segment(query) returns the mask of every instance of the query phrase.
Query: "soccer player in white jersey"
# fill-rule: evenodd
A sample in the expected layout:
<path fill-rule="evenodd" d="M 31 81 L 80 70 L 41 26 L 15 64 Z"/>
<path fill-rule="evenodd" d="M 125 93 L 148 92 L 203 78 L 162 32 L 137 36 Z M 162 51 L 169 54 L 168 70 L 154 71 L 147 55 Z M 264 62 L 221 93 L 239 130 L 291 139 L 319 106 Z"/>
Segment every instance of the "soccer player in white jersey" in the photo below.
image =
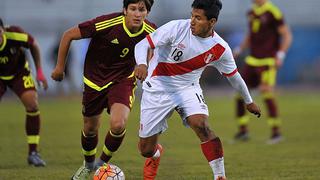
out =
<path fill-rule="evenodd" d="M 161 27 L 137 44 L 135 48 L 135 55 L 137 66 L 135 70 L 135 74 L 137 78 L 143 81 L 143 93 L 141 103 L 141 110 L 140 129 L 139 133 L 140 139 L 139 146 L 142 156 L 147 157 L 144 167 L 144 180 L 153 180 L 156 176 L 163 148 L 158 142 L 158 136 L 167 129 L 167 120 L 175 110 L 179 113 L 185 126 L 189 126 L 194 131 L 201 141 L 201 147 L 202 151 L 214 173 L 214 180 L 222 180 L 226 179 L 224 166 L 223 151 L 222 145 L 220 140 L 209 127 L 209 117 L 208 108 L 205 102 L 199 82 L 200 77 L 205 67 L 211 65 L 218 69 L 220 73 L 227 77 L 232 86 L 241 94 L 245 101 L 247 110 L 252 113 L 260 117 L 261 110 L 253 101 L 249 93 L 247 86 L 238 72 L 230 47 L 214 30 L 222 4 L 219 0 L 194 0 L 192 6 L 191 19 L 171 21 Z M 154 50 L 154 54 L 151 60 L 147 62 L 148 52 L 150 48 Z"/>

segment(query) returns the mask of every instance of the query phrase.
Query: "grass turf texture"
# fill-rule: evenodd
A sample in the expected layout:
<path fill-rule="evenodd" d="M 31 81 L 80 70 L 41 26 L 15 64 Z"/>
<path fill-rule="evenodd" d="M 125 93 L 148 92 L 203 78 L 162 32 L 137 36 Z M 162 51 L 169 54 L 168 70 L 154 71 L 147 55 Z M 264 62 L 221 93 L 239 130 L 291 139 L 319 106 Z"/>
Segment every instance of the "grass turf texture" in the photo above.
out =
<path fill-rule="evenodd" d="M 229 144 L 237 130 L 234 118 L 234 102 L 232 96 L 214 96 L 206 98 L 210 111 L 210 123 L 212 128 L 222 140 L 224 147 L 226 172 L 229 180 L 269 180 L 318 179 L 320 175 L 320 145 L 319 141 L 320 135 L 319 129 L 320 125 L 319 116 L 320 94 L 290 93 L 282 93 L 278 98 L 281 116 L 283 120 L 283 133 L 286 140 L 280 144 L 274 145 L 266 145 L 265 142 L 271 133 L 266 121 L 266 112 L 261 100 L 257 100 L 263 111 L 263 117 L 257 120 L 253 115 L 250 124 L 251 141 L 244 143 Z M 41 97 L 40 104 L 42 123 L 40 146 L 40 152 L 43 158 L 48 163 L 46 168 L 36 168 L 28 166 L 26 159 L 27 149 L 24 125 L 25 114 L 22 104 L 15 98 L 5 97 L 0 103 L 0 180 L 14 179 L 27 180 L 46 180 L 69 179 L 81 164 L 82 160 L 80 141 L 80 131 L 82 126 L 81 109 L 81 97 L 65 98 L 49 98 Z M 192 130 L 183 126 L 176 112 L 169 122 L 169 129 L 161 136 L 160 141 L 165 149 L 158 175 L 158 180 L 172 180 L 176 179 L 195 180 L 213 179 L 211 171 L 201 151 L 199 142 Z M 124 143 L 111 161 L 123 170 L 128 180 L 142 179 L 142 168 L 144 160 L 137 150 L 139 119 L 139 105 L 137 101 L 128 123 L 126 137 Z M 104 114 L 100 134 L 98 155 L 100 155 L 105 134 L 108 127 L 108 116 Z"/>

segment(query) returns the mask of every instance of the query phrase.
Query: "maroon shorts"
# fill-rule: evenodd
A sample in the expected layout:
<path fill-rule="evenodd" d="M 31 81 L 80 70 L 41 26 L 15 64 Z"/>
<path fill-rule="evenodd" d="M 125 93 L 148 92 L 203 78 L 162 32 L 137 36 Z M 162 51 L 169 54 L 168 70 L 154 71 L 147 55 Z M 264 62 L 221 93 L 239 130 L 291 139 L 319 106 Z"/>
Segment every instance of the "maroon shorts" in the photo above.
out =
<path fill-rule="evenodd" d="M 265 66 L 257 67 L 251 66 L 246 64 L 241 72 L 241 75 L 249 88 L 257 88 L 260 84 L 264 83 L 272 85 L 273 84 L 268 82 L 274 81 L 274 78 L 276 77 L 270 75 L 271 68 L 269 66 Z"/>
<path fill-rule="evenodd" d="M 35 85 L 35 81 L 33 79 L 29 70 L 25 68 L 24 68 L 16 74 L 13 78 L 14 79 L 5 80 L 1 78 L 0 79 L 0 99 L 6 91 L 7 87 L 8 87 L 11 89 L 20 97 L 25 91 L 32 90 L 36 91 Z"/>
<path fill-rule="evenodd" d="M 95 90 L 90 87 L 86 85 L 85 86 L 84 88 L 82 104 L 83 104 L 82 114 L 87 117 L 89 117 L 101 114 L 104 109 L 107 108 L 107 112 L 110 113 L 110 109 L 113 104 L 116 103 L 120 103 L 125 105 L 131 109 L 132 105 L 134 101 L 134 92 L 136 84 L 135 78 L 130 78 L 114 84 L 112 84 L 107 88 L 100 91 Z"/>

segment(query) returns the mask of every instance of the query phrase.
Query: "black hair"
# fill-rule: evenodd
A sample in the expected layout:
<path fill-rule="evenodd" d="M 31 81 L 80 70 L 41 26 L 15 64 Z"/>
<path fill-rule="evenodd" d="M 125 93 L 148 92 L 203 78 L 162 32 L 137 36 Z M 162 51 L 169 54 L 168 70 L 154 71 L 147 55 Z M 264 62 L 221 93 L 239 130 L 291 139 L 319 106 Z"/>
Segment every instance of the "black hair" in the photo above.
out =
<path fill-rule="evenodd" d="M 205 16 L 209 19 L 215 18 L 217 21 L 219 14 L 219 13 L 222 8 L 222 4 L 220 0 L 194 0 L 194 2 L 192 4 L 192 8 L 199 9 L 203 9 L 205 12 Z"/>
<path fill-rule="evenodd" d="M 0 16 L 0 27 L 2 27 L 3 29 L 4 25 L 3 22 Z"/>
<path fill-rule="evenodd" d="M 129 5 L 130 4 L 137 3 L 141 1 L 145 3 L 147 10 L 149 13 L 151 10 L 151 8 L 154 2 L 154 0 L 123 0 L 123 8 L 127 9 Z"/>

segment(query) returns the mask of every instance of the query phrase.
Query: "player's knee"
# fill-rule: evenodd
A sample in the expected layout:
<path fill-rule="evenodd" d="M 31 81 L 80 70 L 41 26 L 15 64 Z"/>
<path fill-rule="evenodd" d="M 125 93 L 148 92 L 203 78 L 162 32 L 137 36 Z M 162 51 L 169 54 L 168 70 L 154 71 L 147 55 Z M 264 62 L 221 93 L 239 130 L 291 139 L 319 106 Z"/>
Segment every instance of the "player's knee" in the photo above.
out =
<path fill-rule="evenodd" d="M 37 112 L 39 110 L 38 105 L 38 104 L 39 103 L 36 102 L 32 103 L 26 104 L 25 108 L 27 112 Z"/>
<path fill-rule="evenodd" d="M 85 134 L 86 135 L 90 136 L 92 135 L 96 135 L 98 132 L 98 128 L 97 124 L 91 123 L 86 123 L 84 124 L 84 128 L 83 130 Z"/>
<path fill-rule="evenodd" d="M 193 128 L 198 136 L 200 137 L 201 141 L 205 141 L 209 140 L 209 139 L 214 137 L 214 135 L 209 126 L 207 121 L 203 120 L 202 120 L 200 121 L 199 121 L 193 125 Z"/>
<path fill-rule="evenodd" d="M 120 120 L 116 121 L 112 121 L 111 124 L 111 131 L 114 133 L 119 134 L 123 132 L 125 128 L 125 121 L 123 120 Z"/>

